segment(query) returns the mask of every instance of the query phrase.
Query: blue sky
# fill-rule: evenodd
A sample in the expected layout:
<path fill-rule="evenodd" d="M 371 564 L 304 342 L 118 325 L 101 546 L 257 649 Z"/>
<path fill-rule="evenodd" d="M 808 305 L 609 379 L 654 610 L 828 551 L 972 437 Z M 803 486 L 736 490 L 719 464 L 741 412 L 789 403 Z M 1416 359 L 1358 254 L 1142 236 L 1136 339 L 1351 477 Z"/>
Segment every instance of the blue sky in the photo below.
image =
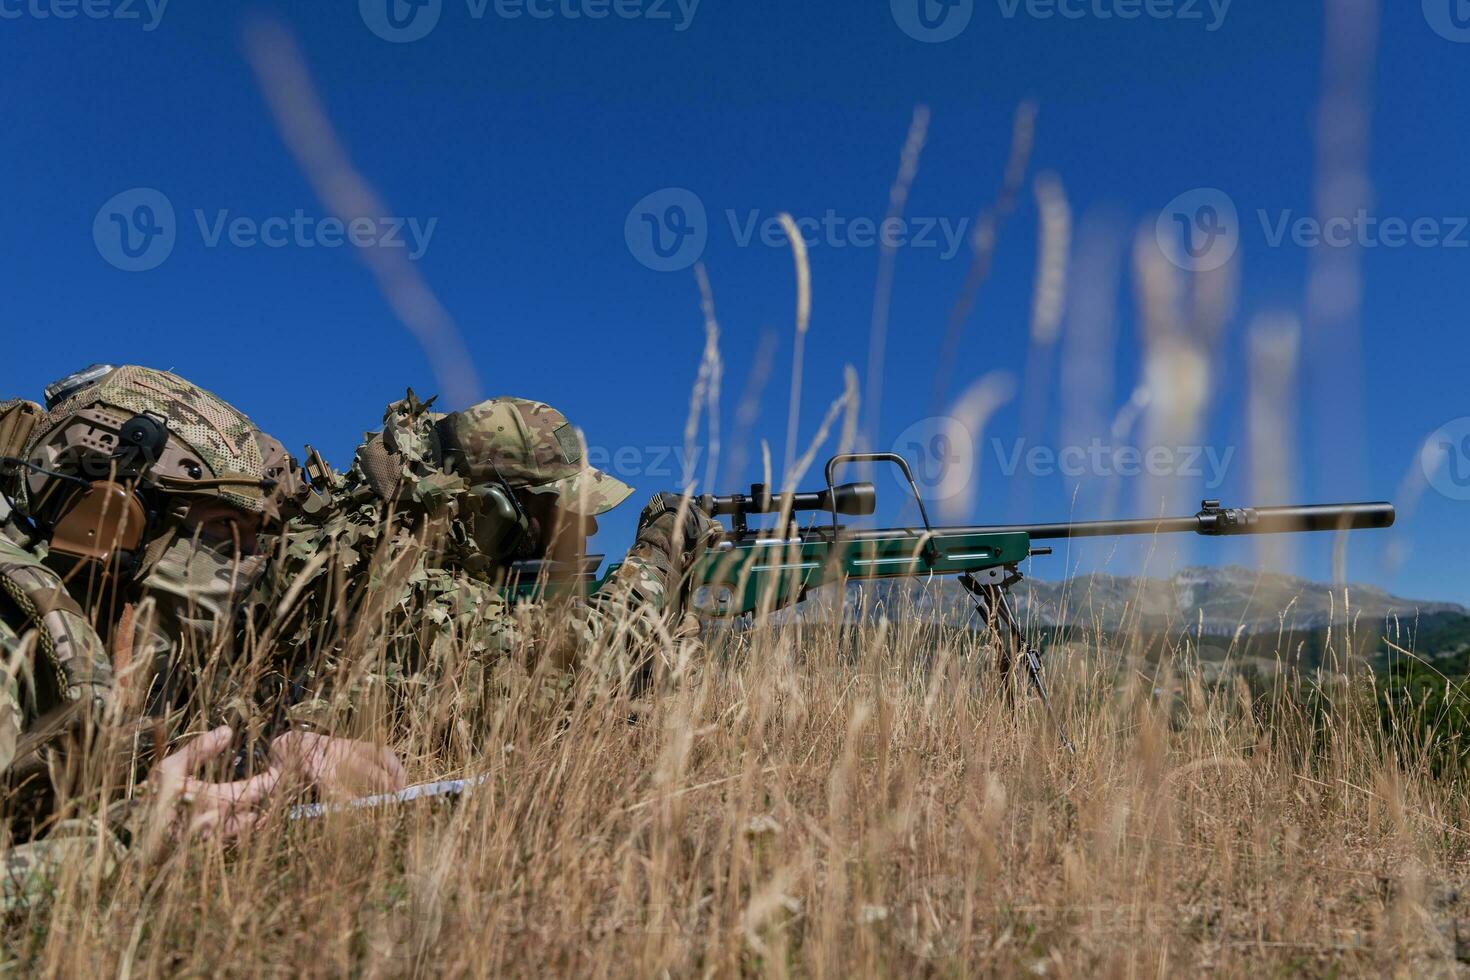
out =
<path fill-rule="evenodd" d="M 786 210 L 810 228 L 813 307 L 805 348 L 800 432 L 805 445 L 851 364 L 864 375 L 880 249 L 874 242 L 916 104 L 932 113 L 896 259 L 878 445 L 933 444 L 934 423 L 974 381 L 995 371 L 1025 383 L 1040 234 L 1033 176 L 1055 174 L 1073 215 L 1072 269 L 1084 225 L 1123 261 L 1102 295 L 1118 332 L 1098 365 L 1110 422 L 1141 382 L 1141 329 L 1131 270 L 1134 236 L 1188 191 L 1216 188 L 1235 209 L 1237 297 L 1213 350 L 1210 398 L 1191 446 L 1168 446 L 1176 474 L 1155 487 L 1164 510 L 1191 513 L 1204 495 L 1253 502 L 1246 409 L 1248 330 L 1261 314 L 1307 315 L 1307 276 L 1326 248 L 1294 222 L 1313 215 L 1326 16 L 1321 2 L 1074 0 L 1066 4 L 980 0 L 880 1 L 440 0 L 415 9 L 402 0 L 322 4 L 0 0 L 7 209 L 0 245 L 7 281 L 0 394 L 37 396 L 45 381 L 99 359 L 172 368 L 227 397 L 293 448 L 310 441 L 339 465 L 405 386 L 432 393 L 442 382 L 363 260 L 284 142 L 245 49 L 250 25 L 279 24 L 295 37 L 338 138 L 392 220 L 359 230 L 399 268 L 412 268 L 457 325 L 482 395 L 518 394 L 558 405 L 641 496 L 678 483 L 676 457 L 704 339 L 690 241 L 709 276 L 722 333 L 726 450 L 766 336 L 771 364 L 748 432 L 784 452 L 796 296 L 791 251 L 767 223 Z M 1470 529 L 1470 431 L 1464 332 L 1470 301 L 1470 197 L 1465 181 L 1470 12 L 1436 0 L 1385 4 L 1348 0 L 1337 5 L 1378 25 L 1369 80 L 1368 213 L 1357 324 L 1333 321 L 1308 338 L 1281 427 L 1300 451 L 1289 495 L 1302 500 L 1417 499 L 1396 533 L 1358 536 L 1348 550 L 1348 576 L 1414 596 L 1470 601 L 1464 546 Z M 1035 448 L 1061 453 L 1064 404 L 1055 356 L 1029 374 L 1036 392 L 1006 401 L 967 448 L 980 488 L 966 522 L 1138 514 L 1143 480 L 1038 464 L 1022 483 L 1007 482 L 1005 461 Z M 1018 103 L 1038 106 L 1032 164 L 933 409 L 944 324 L 970 264 L 966 235 L 999 186 Z M 1147 566 L 1254 560 L 1246 543 L 1167 542 Z M 1075 567 L 1134 571 L 1142 556 L 1099 544 L 1072 549 Z M 1316 578 L 1330 575 L 1330 541 L 1299 547 L 1292 567 Z M 1420 495 L 1420 445 L 1445 425 L 1443 464 Z M 637 506 L 605 520 L 600 548 L 616 553 L 629 541 Z M 742 468 L 724 467 L 719 482 L 734 490 L 760 475 L 753 442 Z M 1147 448 L 1140 432 L 1098 433 L 1106 449 Z M 899 487 L 885 480 L 883 517 L 898 516 Z M 1069 289 L 1062 347 L 1082 301 Z M 1420 231 L 1395 245 L 1391 218 Z"/>

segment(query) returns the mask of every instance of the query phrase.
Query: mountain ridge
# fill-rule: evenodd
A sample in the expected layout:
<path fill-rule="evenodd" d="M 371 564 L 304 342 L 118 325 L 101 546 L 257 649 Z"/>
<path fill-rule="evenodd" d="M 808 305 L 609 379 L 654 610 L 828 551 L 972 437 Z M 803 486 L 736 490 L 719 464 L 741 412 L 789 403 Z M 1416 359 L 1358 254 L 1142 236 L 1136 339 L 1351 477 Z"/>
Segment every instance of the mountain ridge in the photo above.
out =
<path fill-rule="evenodd" d="M 1224 636 L 1283 631 L 1293 632 L 1397 620 L 1406 625 L 1456 618 L 1470 619 L 1470 609 L 1456 603 L 1405 598 L 1368 584 L 1335 586 L 1287 574 L 1254 570 L 1239 565 L 1186 567 L 1165 578 L 1094 573 L 1063 580 L 1025 579 L 1012 593 L 1017 613 L 1028 625 L 1047 627 L 1072 626 L 1109 631 L 1163 632 L 1184 630 L 1201 635 Z M 954 579 L 941 581 L 849 582 L 842 600 L 842 618 L 883 616 L 901 607 L 955 625 L 971 618 L 974 603 Z M 835 610 L 831 589 L 812 594 L 802 618 L 830 617 Z"/>

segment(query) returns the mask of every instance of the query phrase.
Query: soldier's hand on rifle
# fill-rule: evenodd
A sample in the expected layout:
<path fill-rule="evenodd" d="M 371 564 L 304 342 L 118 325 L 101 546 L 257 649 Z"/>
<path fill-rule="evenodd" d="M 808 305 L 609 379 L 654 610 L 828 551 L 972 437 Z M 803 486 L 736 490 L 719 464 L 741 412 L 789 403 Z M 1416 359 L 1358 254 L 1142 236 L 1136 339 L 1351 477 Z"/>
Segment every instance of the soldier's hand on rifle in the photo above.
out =
<path fill-rule="evenodd" d="M 209 782 L 192 775 L 230 748 L 233 732 L 229 726 L 222 726 L 190 740 L 164 758 L 155 767 L 147 784 L 155 800 L 155 813 L 171 822 L 175 841 L 195 836 L 233 839 L 256 823 L 262 815 L 260 807 L 275 789 L 280 774 L 276 767 L 247 779 L 228 782 Z"/>
<path fill-rule="evenodd" d="M 686 556 L 713 545 L 723 531 L 723 527 L 699 507 L 696 500 L 672 493 L 656 493 L 640 514 L 638 538 L 640 542 L 650 538 L 661 544 L 666 541 L 670 550 Z"/>
<path fill-rule="evenodd" d="M 279 769 L 285 778 L 297 780 L 316 788 L 328 799 L 346 800 L 373 794 L 396 792 L 407 786 L 407 774 L 394 752 L 387 747 L 364 741 L 332 737 L 309 732 L 295 731 L 279 736 L 273 740 L 270 751 L 273 767 Z"/>

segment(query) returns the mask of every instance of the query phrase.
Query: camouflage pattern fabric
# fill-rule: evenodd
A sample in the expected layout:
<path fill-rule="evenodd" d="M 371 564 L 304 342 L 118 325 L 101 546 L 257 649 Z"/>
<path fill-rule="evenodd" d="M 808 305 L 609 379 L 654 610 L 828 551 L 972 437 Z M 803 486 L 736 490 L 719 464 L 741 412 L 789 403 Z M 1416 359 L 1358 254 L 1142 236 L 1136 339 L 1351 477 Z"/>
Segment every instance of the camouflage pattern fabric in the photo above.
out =
<path fill-rule="evenodd" d="M 59 578 L 38 558 L 4 535 L 0 535 L 0 654 L 5 658 L 0 667 L 0 773 L 9 768 L 14 758 L 16 743 L 28 720 L 21 708 L 21 690 L 28 689 L 38 717 L 68 702 L 84 702 L 99 718 L 109 699 L 112 686 L 111 661 L 103 643 Z M 10 671 L 13 663 L 24 674 L 18 677 Z"/>
<path fill-rule="evenodd" d="M 120 840 L 109 831 L 99 829 L 87 822 L 72 820 L 61 822 L 43 839 L 13 846 L 3 854 L 4 870 L 0 885 L 0 912 L 10 913 L 39 905 L 53 894 L 65 873 L 82 874 L 92 869 L 103 878 L 110 877 L 127 853 Z"/>
<path fill-rule="evenodd" d="M 111 686 L 111 668 L 102 642 L 53 573 L 6 535 L 0 534 L 0 575 L 5 587 L 0 593 L 0 774 L 16 760 L 17 743 L 34 721 L 59 707 L 58 698 L 86 702 L 99 718 Z M 110 833 L 76 820 L 59 823 L 45 839 L 17 844 L 4 853 L 4 877 L 0 881 L 0 911 L 9 912 L 35 905 L 53 892 L 63 872 L 100 862 L 99 873 L 110 876 L 123 852 L 121 843 Z M 33 704 L 34 713 L 27 713 L 22 704 Z"/>
<path fill-rule="evenodd" d="M 272 487 L 267 493 L 267 507 L 282 519 L 293 513 L 308 491 L 306 482 L 296 461 L 280 441 L 266 433 L 256 430 L 255 437 L 263 458 L 263 475 Z"/>
<path fill-rule="evenodd" d="M 184 705 L 209 718 L 237 720 L 248 708 L 230 681 L 222 681 L 237 616 L 266 562 L 255 550 L 255 529 L 303 489 L 293 461 L 282 445 L 217 396 L 171 373 L 135 366 L 116 367 L 63 398 L 30 437 L 27 457 L 46 469 L 70 473 L 90 464 L 132 467 L 148 508 L 157 512 L 131 581 L 121 583 L 110 609 L 99 613 L 98 630 L 149 663 L 132 686 L 147 692 L 141 703 L 127 706 L 161 718 Z M 123 433 L 124 424 L 141 414 L 166 422 L 167 442 L 159 456 L 139 466 L 126 452 Z M 27 476 L 28 498 L 39 498 L 52 490 L 44 473 Z M 223 716 L 215 708 L 222 690 L 236 702 Z M 191 516 L 199 503 L 223 505 L 213 510 L 206 506 L 197 520 Z"/>
<path fill-rule="evenodd" d="M 140 481 L 160 516 L 145 544 L 138 578 L 113 583 L 108 607 L 90 610 L 99 621 L 95 628 L 79 602 L 47 564 L 45 545 L 31 545 L 9 520 L 0 529 L 0 740 L 0 772 L 11 771 L 26 734 L 76 722 L 66 706 L 79 703 L 99 721 L 116 698 L 119 717 L 130 723 L 157 716 L 165 733 L 188 712 L 216 717 L 253 715 L 250 700 L 234 684 L 229 648 L 236 616 L 265 562 L 243 545 L 244 532 L 216 541 L 219 526 L 246 527 L 251 535 L 261 516 L 274 512 L 265 481 L 289 473 L 290 461 L 283 449 L 229 405 L 173 374 L 125 366 L 67 397 L 33 429 L 24 455 L 46 468 L 64 471 L 84 453 L 100 457 L 104 465 L 118 443 L 122 425 L 136 415 L 151 414 L 167 422 L 168 445 Z M 110 835 L 63 823 L 40 839 L 22 842 L 7 851 L 6 907 L 33 899 L 57 869 L 88 855 L 110 868 L 119 847 Z M 99 630 L 144 664 L 123 691 L 114 691 L 111 658 Z M 28 474 L 20 503 L 49 477 Z M 98 574 L 76 574 L 74 588 L 90 588 Z M 197 525 L 190 515 L 201 500 L 225 506 L 204 509 Z M 149 738 L 123 742 L 146 753 Z M 118 762 L 134 765 L 142 756 Z"/>
<path fill-rule="evenodd" d="M 438 428 L 443 440 L 452 444 L 443 447 L 448 466 L 476 484 L 502 480 L 512 487 L 555 490 L 563 508 L 575 514 L 592 517 L 612 509 L 632 495 L 633 488 L 584 464 L 581 437 L 562 414 L 544 403 L 502 396 L 454 413 Z"/>
<path fill-rule="evenodd" d="M 493 688 L 509 665 L 537 666 L 552 688 L 565 689 L 573 671 L 590 669 L 622 677 L 655 657 L 666 657 L 684 632 L 678 617 L 686 551 L 673 513 L 646 511 L 636 543 L 616 573 L 591 597 L 514 604 L 464 560 L 474 547 L 458 506 L 475 483 L 500 480 L 515 490 L 545 488 L 589 514 L 603 512 L 632 493 L 624 484 L 581 464 L 581 441 L 562 416 L 542 403 L 502 397 L 445 417 L 410 394 L 387 409 L 383 433 L 368 433 L 352 470 L 331 489 L 331 503 L 313 518 L 296 518 L 271 549 L 276 565 L 263 601 L 275 612 L 288 605 L 285 643 L 295 648 L 297 661 L 318 665 L 301 686 L 311 694 L 294 708 L 297 719 L 333 719 L 372 692 L 392 688 L 398 700 L 413 703 L 443 682 L 477 675 Z M 323 624 L 355 624 L 351 642 L 336 628 L 337 641 L 323 650 Z M 343 663 L 341 649 L 375 650 L 370 662 Z"/>

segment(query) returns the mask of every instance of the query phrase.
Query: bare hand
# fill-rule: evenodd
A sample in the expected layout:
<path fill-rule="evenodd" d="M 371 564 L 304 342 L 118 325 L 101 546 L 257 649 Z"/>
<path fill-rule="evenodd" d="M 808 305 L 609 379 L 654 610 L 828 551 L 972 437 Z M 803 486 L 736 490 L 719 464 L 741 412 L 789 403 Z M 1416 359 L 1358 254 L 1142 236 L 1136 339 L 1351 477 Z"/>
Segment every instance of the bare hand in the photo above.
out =
<path fill-rule="evenodd" d="M 154 769 L 149 781 L 159 814 L 167 813 L 174 826 L 175 839 L 193 836 L 235 838 L 258 821 L 261 815 L 257 805 L 269 797 L 280 778 L 276 767 L 248 779 L 229 782 L 208 782 L 191 775 L 226 750 L 231 744 L 233 732 L 229 726 L 221 726 L 187 742 L 160 761 Z"/>
<path fill-rule="evenodd" d="M 342 800 L 375 794 L 397 792 L 407 785 L 406 770 L 390 748 L 363 741 L 330 737 L 308 732 L 287 732 L 273 740 L 270 752 L 273 767 L 289 778 L 294 778 L 316 787 L 326 798 Z"/>

